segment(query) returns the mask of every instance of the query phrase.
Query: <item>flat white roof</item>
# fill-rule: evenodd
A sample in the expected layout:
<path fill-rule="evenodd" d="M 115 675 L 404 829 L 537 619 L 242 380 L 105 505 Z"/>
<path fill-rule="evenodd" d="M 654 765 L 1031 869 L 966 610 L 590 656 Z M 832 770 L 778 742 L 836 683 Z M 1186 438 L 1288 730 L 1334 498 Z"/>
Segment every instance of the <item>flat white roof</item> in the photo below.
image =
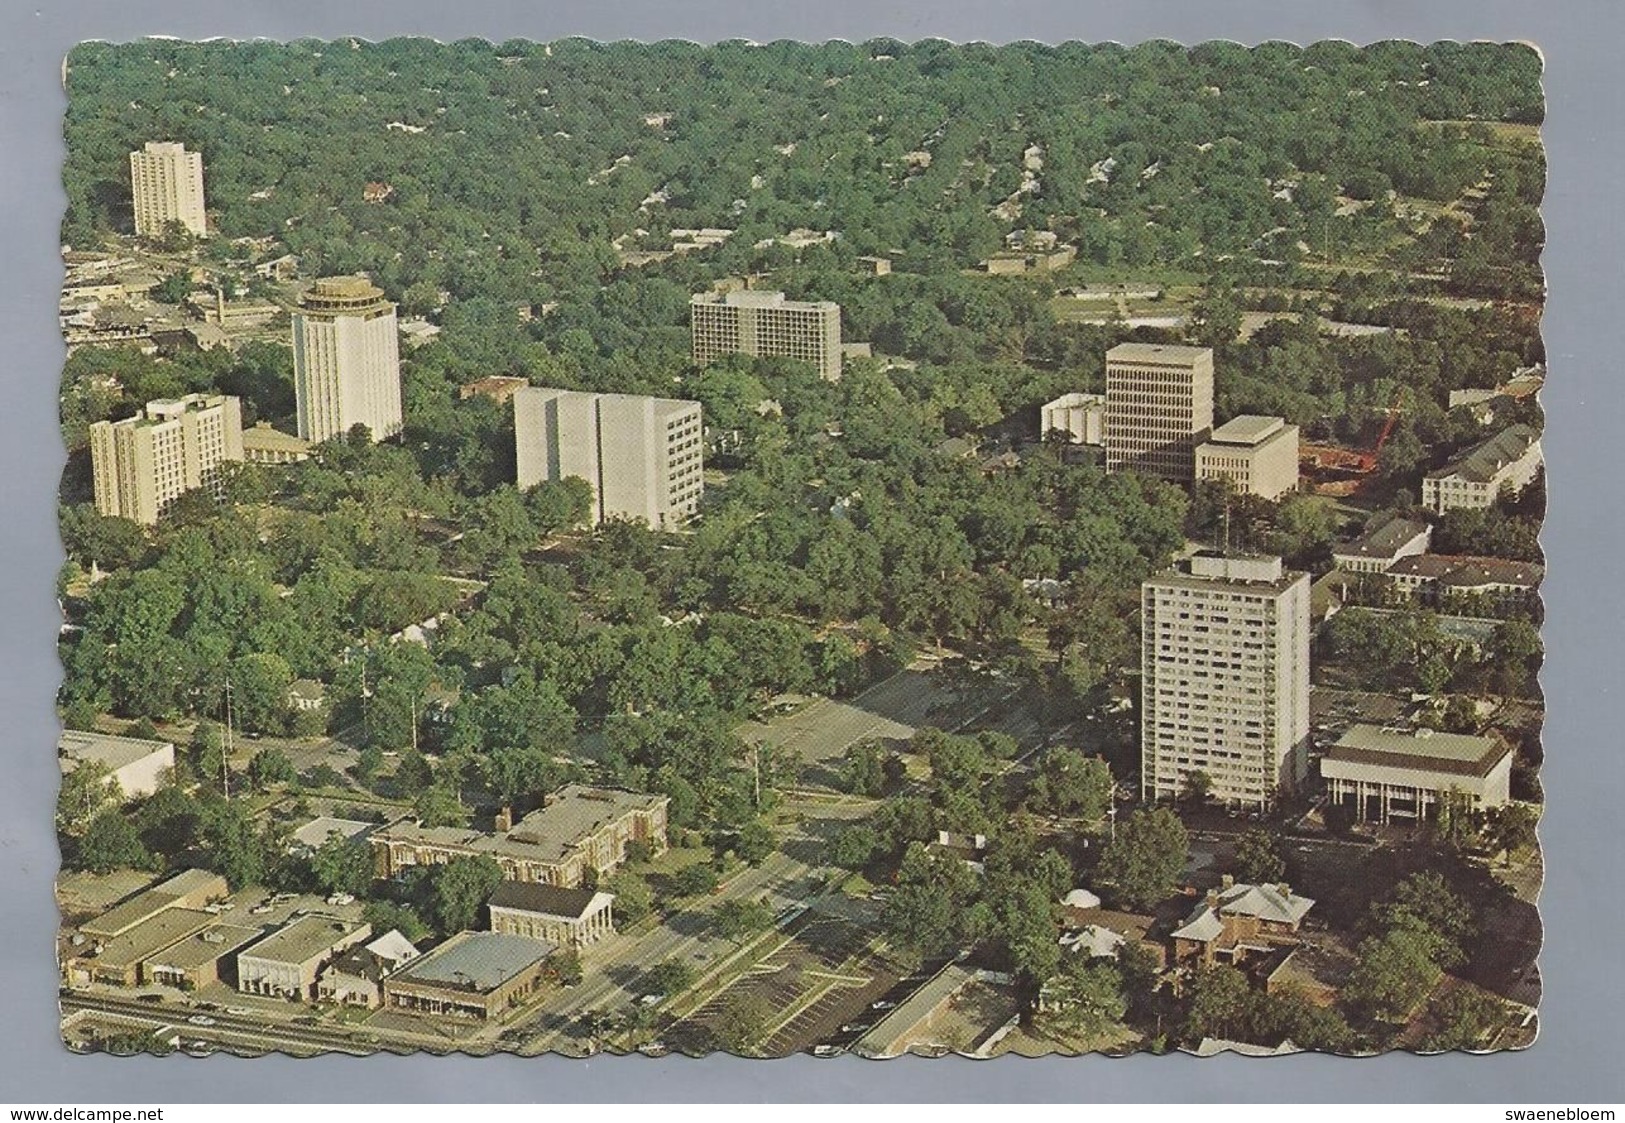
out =
<path fill-rule="evenodd" d="M 1215 443 L 1255 445 L 1286 427 L 1284 418 L 1258 415 L 1242 415 L 1231 419 L 1213 430 L 1210 440 Z"/>
<path fill-rule="evenodd" d="M 170 742 L 133 738 L 90 732 L 67 730 L 60 735 L 58 747 L 64 771 L 70 771 L 73 763 L 93 760 L 102 762 L 114 771 L 156 754 L 173 752 L 173 746 Z"/>

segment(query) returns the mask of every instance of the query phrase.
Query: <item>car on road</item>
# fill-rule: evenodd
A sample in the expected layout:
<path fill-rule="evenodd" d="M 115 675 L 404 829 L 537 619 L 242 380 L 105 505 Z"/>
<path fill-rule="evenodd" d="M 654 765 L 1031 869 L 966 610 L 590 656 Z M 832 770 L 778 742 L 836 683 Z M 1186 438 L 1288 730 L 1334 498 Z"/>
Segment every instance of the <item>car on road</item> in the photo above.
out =
<path fill-rule="evenodd" d="M 884 999 L 880 999 L 870 1003 L 870 1009 L 876 1011 L 883 1011 L 893 1009 L 898 1004 L 894 1001 Z"/>
<path fill-rule="evenodd" d="M 202 1040 L 192 1042 L 185 1046 L 184 1051 L 187 1055 L 198 1057 L 208 1056 L 216 1051 L 216 1046 L 209 1042 Z"/>
<path fill-rule="evenodd" d="M 254 915 L 263 915 L 272 911 L 272 905 L 268 904 L 261 904 L 250 908 L 250 913 Z"/>
<path fill-rule="evenodd" d="M 354 902 L 355 898 L 352 894 L 341 892 L 333 894 L 326 898 L 326 903 L 330 905 L 339 906 L 349 905 Z"/>
<path fill-rule="evenodd" d="M 146 1003 L 163 1003 L 164 997 L 162 994 L 150 993 L 135 996 L 136 1001 Z"/>
<path fill-rule="evenodd" d="M 814 1057 L 830 1057 L 838 1055 L 845 1052 L 845 1047 L 826 1043 L 817 1045 L 812 1050 Z"/>
<path fill-rule="evenodd" d="M 668 1055 L 671 1049 L 662 1041 L 651 1041 L 639 1046 L 637 1051 L 645 1056 L 658 1057 Z"/>
<path fill-rule="evenodd" d="M 224 1012 L 230 1015 L 242 1017 L 245 1016 L 254 1016 L 257 1012 L 251 1008 L 235 1006 L 229 1006 L 225 1008 Z"/>
<path fill-rule="evenodd" d="M 198 1014 L 190 1017 L 186 1020 L 189 1024 L 206 1027 L 216 1025 L 216 1019 L 204 1014 Z"/>
<path fill-rule="evenodd" d="M 638 1003 L 643 1006 L 648 1007 L 656 1005 L 665 1000 L 666 995 L 657 993 L 655 994 L 647 994 L 638 999 Z"/>
<path fill-rule="evenodd" d="M 841 1026 L 840 1032 L 857 1034 L 865 1032 L 872 1027 L 870 1023 L 849 1023 Z"/>

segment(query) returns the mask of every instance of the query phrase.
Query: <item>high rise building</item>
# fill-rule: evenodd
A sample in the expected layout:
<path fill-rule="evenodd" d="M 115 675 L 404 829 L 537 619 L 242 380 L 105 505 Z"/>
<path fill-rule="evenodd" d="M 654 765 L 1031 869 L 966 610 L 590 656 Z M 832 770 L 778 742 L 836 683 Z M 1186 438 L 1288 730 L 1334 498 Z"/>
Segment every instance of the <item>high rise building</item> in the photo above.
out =
<path fill-rule="evenodd" d="M 1133 470 L 1184 484 L 1194 480 L 1196 444 L 1212 429 L 1214 376 L 1212 349 L 1160 344 L 1125 343 L 1111 349 L 1106 356 L 1107 385 L 1105 411 L 1106 468 L 1110 472 Z"/>
<path fill-rule="evenodd" d="M 1280 558 L 1203 552 L 1181 567 L 1155 576 L 1142 585 L 1142 796 L 1147 799 L 1174 799 L 1188 792 L 1194 772 L 1208 777 L 1210 798 L 1234 806 L 1269 807 L 1281 792 L 1294 789 L 1306 774 L 1309 731 L 1310 580 L 1307 574 L 1284 570 Z"/>
<path fill-rule="evenodd" d="M 187 151 L 179 142 L 147 142 L 143 149 L 130 154 L 135 231 L 138 236 L 157 237 L 164 234 L 169 223 L 178 220 L 189 233 L 202 237 L 207 234 L 201 154 Z"/>
<path fill-rule="evenodd" d="M 95 504 L 101 515 L 122 517 L 148 525 L 155 524 L 169 503 L 187 491 L 217 485 L 221 463 L 244 460 L 240 401 L 237 397 L 193 394 L 179 399 L 150 401 L 139 416 L 116 422 L 100 421 L 89 426 Z"/>
<path fill-rule="evenodd" d="M 576 476 L 593 487 L 592 525 L 611 518 L 639 520 L 656 529 L 671 529 L 695 514 L 703 489 L 701 406 L 698 402 L 619 394 L 599 394 L 531 387 L 514 393 L 518 487 L 523 488 Z"/>
<path fill-rule="evenodd" d="M 318 279 L 304 295 L 292 319 L 298 437 L 317 443 L 348 433 L 355 424 L 365 425 L 375 441 L 392 437 L 401 432 L 403 415 L 399 366 L 396 305 L 384 299 L 383 292 L 362 275 Z"/>
<path fill-rule="evenodd" d="M 830 301 L 806 302 L 787 300 L 783 292 L 745 290 L 722 293 L 696 294 L 690 298 L 693 361 L 702 365 L 729 354 L 787 357 L 811 363 L 825 380 L 836 381 L 841 377 L 841 344 L 840 305 Z"/>

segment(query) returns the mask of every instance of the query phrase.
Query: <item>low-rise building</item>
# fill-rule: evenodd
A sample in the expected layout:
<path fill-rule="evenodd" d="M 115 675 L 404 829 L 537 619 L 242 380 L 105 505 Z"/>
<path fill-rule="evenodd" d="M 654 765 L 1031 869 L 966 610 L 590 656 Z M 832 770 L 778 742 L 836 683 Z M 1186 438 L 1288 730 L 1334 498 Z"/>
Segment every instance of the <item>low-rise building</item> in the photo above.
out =
<path fill-rule="evenodd" d="M 1316 902 L 1311 899 L 1293 894 L 1289 886 L 1236 883 L 1227 875 L 1221 888 L 1212 890 L 1171 935 L 1174 962 L 1197 962 L 1206 967 L 1218 962 L 1238 963 L 1251 954 L 1267 952 L 1294 941 L 1301 922 Z"/>
<path fill-rule="evenodd" d="M 313 851 L 335 837 L 346 840 L 365 839 L 380 827 L 380 823 L 325 816 L 318 816 L 294 830 L 289 848 L 300 848 L 306 851 Z"/>
<path fill-rule="evenodd" d="M 59 765 L 63 775 L 69 774 L 88 761 L 105 765 L 125 798 L 136 798 L 152 795 L 173 771 L 175 763 L 173 743 L 74 730 L 65 730 L 59 738 Z"/>
<path fill-rule="evenodd" d="M 569 889 L 545 884 L 504 881 L 489 899 L 490 930 L 544 940 L 561 946 L 581 948 L 613 933 L 613 894 L 586 888 Z"/>
<path fill-rule="evenodd" d="M 142 972 L 143 981 L 177 988 L 183 991 L 195 991 L 219 982 L 235 986 L 236 953 L 264 934 L 260 928 L 225 924 L 214 924 L 171 944 L 144 961 Z"/>
<path fill-rule="evenodd" d="M 501 405 L 507 404 L 513 397 L 516 392 L 530 385 L 528 379 L 519 376 L 491 375 L 460 385 L 458 394 L 460 401 L 476 397 L 485 397 Z"/>
<path fill-rule="evenodd" d="M 226 898 L 230 892 L 225 877 L 211 871 L 192 869 L 178 873 L 151 886 L 80 926 L 79 932 L 91 939 L 112 939 L 167 909 L 201 910 L 210 902 Z"/>
<path fill-rule="evenodd" d="M 1496 558 L 1422 554 L 1399 559 L 1382 577 L 1391 587 L 1429 608 L 1475 616 L 1503 616 L 1528 609 L 1535 604 L 1537 592 L 1544 575 L 1543 567 L 1535 563 Z"/>
<path fill-rule="evenodd" d="M 352 948 L 340 955 L 321 971 L 317 986 L 317 997 L 321 1001 L 373 1009 L 383 1004 L 382 981 L 397 969 L 419 957 L 420 953 L 398 930 L 392 931 L 362 946 Z"/>
<path fill-rule="evenodd" d="M 892 263 L 889 258 L 878 256 L 866 256 L 857 257 L 857 264 L 867 273 L 873 276 L 889 275 L 892 271 Z"/>
<path fill-rule="evenodd" d="M 307 460 L 312 446 L 311 442 L 300 437 L 277 430 L 266 421 L 257 421 L 253 426 L 242 431 L 241 440 L 243 459 L 251 463 L 266 464 L 292 463 Z"/>
<path fill-rule="evenodd" d="M 110 938 L 90 938 L 82 931 L 69 939 L 69 952 L 63 956 L 64 973 L 71 983 L 83 981 L 115 986 L 134 986 L 141 982 L 143 965 L 156 954 L 214 924 L 217 917 L 212 913 L 186 908 L 164 908 Z"/>
<path fill-rule="evenodd" d="M 1078 392 L 1065 394 L 1041 407 L 1039 432 L 1041 439 L 1056 431 L 1067 433 L 1070 443 L 1094 446 L 1104 445 L 1105 395 Z"/>
<path fill-rule="evenodd" d="M 1468 450 L 1441 469 L 1427 473 L 1422 482 L 1422 503 L 1428 509 L 1441 513 L 1454 509 L 1484 509 L 1493 505 L 1503 490 L 1516 494 L 1531 482 L 1541 467 L 1542 457 L 1539 435 L 1531 426 L 1519 424 L 1511 426 Z"/>
<path fill-rule="evenodd" d="M 1409 730 L 1363 724 L 1350 727 L 1324 754 L 1320 767 L 1331 804 L 1352 806 L 1358 820 L 1421 820 L 1435 813 L 1445 799 L 1461 799 L 1474 809 L 1501 807 L 1510 802 L 1510 780 L 1513 757 L 1512 746 L 1496 737 L 1444 733 L 1426 729 Z"/>
<path fill-rule="evenodd" d="M 1347 573 L 1384 573 L 1402 558 L 1425 553 L 1431 544 L 1432 527 L 1427 523 L 1398 516 L 1389 516 L 1365 530 L 1353 540 L 1335 547 L 1332 554 L 1334 566 Z"/>
<path fill-rule="evenodd" d="M 342 952 L 366 940 L 372 933 L 368 923 L 347 921 L 337 917 L 313 913 L 297 918 L 238 955 L 238 991 L 296 1001 L 307 1001 L 315 997 L 318 977 L 322 968 Z"/>
<path fill-rule="evenodd" d="M 385 1007 L 406 1012 L 487 1020 L 520 1003 L 539 987 L 548 958 L 557 950 L 550 942 L 505 933 L 464 931 L 381 980 Z"/>
<path fill-rule="evenodd" d="M 1279 417 L 1244 415 L 1234 418 L 1213 430 L 1208 439 L 1197 447 L 1195 465 L 1196 479 L 1222 479 L 1230 481 L 1238 492 L 1273 500 L 1297 490 L 1298 483 L 1299 429 Z"/>
<path fill-rule="evenodd" d="M 625 859 L 627 845 L 638 841 L 657 853 L 665 848 L 669 797 L 570 784 L 550 796 L 543 807 L 527 815 L 509 830 L 495 833 L 450 827 L 427 827 L 411 822 L 394 823 L 372 835 L 380 876 L 393 877 L 415 866 L 444 864 L 457 857 L 487 855 L 499 861 L 508 880 L 571 887 L 581 885 L 589 868 L 603 874 L 616 869 Z"/>

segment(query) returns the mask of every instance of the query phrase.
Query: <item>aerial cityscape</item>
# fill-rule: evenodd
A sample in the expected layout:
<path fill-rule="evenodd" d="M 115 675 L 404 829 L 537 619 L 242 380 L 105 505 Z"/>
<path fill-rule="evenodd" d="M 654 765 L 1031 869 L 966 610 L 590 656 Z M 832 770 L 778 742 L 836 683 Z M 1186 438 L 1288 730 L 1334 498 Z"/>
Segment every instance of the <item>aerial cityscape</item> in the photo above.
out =
<path fill-rule="evenodd" d="M 1494 1052 L 1533 1044 L 1539 1008 L 1543 443 L 1541 59 L 1518 44 L 1119 44 L 428 42 L 86 42 L 66 60 L 60 608 L 59 962 L 63 1044 L 80 1054 L 667 1053 L 778 1056 Z"/>

